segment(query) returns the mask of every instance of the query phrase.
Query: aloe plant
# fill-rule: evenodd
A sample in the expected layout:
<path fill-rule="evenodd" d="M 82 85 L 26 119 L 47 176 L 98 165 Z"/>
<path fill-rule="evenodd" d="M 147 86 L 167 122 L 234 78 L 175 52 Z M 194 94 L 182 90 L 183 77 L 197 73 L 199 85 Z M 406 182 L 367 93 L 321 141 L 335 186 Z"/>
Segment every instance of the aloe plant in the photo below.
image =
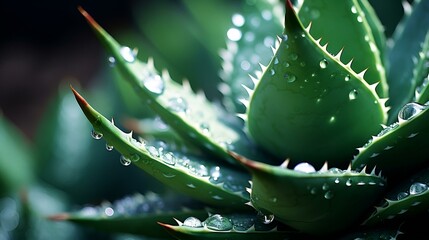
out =
<path fill-rule="evenodd" d="M 412 6 L 406 5 L 404 18 L 397 27 L 389 46 L 381 23 L 370 4 L 365 0 L 329 1 L 303 0 L 295 4 L 267 0 L 250 3 L 244 13 L 233 15 L 234 28 L 229 29 L 227 48 L 221 52 L 223 66 L 219 88 L 223 95 L 222 103 L 209 102 L 203 94 L 194 92 L 187 81 L 172 80 L 167 70 L 159 71 L 150 57 L 146 62 L 138 58 L 137 51 L 118 42 L 101 27 L 83 8 L 78 8 L 107 50 L 110 61 L 141 99 L 142 105 L 150 107 L 157 116 L 153 119 L 144 119 L 133 132 L 126 133 L 96 110 L 72 87 L 77 102 L 93 127 L 92 138 L 105 140 L 107 150 L 115 149 L 122 154 L 120 160 L 123 165 L 135 165 L 164 184 L 187 196 L 178 195 L 154 196 L 139 195 L 74 212 L 52 216 L 52 219 L 73 221 L 107 231 L 125 232 L 163 238 L 167 232 L 178 239 L 296 239 L 314 237 L 394 238 L 412 233 L 415 220 L 427 215 L 429 174 L 426 151 L 429 134 L 428 86 L 429 26 L 429 0 L 414 1 Z M 185 202 L 192 206 L 184 209 Z"/>

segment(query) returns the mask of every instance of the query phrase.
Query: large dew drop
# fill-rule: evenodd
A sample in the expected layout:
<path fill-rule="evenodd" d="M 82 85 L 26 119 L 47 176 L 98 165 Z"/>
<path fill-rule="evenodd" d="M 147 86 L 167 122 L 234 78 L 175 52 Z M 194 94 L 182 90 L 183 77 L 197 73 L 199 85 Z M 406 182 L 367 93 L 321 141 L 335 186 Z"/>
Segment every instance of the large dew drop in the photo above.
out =
<path fill-rule="evenodd" d="M 349 100 L 351 100 L 351 101 L 356 99 L 358 94 L 357 90 L 353 89 L 355 90 L 352 90 L 349 94 Z"/>
<path fill-rule="evenodd" d="M 133 50 L 126 46 L 125 46 L 120 49 L 120 53 L 123 58 L 126 62 L 133 63 L 136 59 L 136 51 Z"/>
<path fill-rule="evenodd" d="M 311 164 L 304 162 L 302 163 L 301 163 L 295 166 L 294 170 L 300 172 L 309 173 L 313 173 L 317 171 L 315 169 Z"/>
<path fill-rule="evenodd" d="M 418 182 L 411 184 L 409 191 L 411 196 L 412 195 L 420 194 L 422 193 L 428 189 L 428 186 L 426 184 Z"/>
<path fill-rule="evenodd" d="M 275 216 L 271 214 L 269 215 L 263 215 L 262 220 L 263 224 L 269 224 L 273 222 L 275 217 Z"/>
<path fill-rule="evenodd" d="M 405 121 L 410 119 L 414 117 L 421 112 L 426 109 L 426 106 L 416 103 L 408 103 L 402 108 L 398 114 L 398 121 L 403 120 Z"/>
<path fill-rule="evenodd" d="M 158 95 L 163 93 L 165 87 L 164 82 L 159 74 L 149 74 L 148 76 L 143 79 L 143 84 L 146 89 L 153 93 L 158 94 Z"/>
<path fill-rule="evenodd" d="M 124 166 L 129 166 L 131 164 L 131 160 L 128 158 L 122 155 L 121 155 L 120 159 L 120 163 Z"/>
<path fill-rule="evenodd" d="M 327 68 L 328 63 L 326 59 L 324 59 L 320 61 L 319 65 L 321 69 L 323 69 Z"/>
<path fill-rule="evenodd" d="M 232 229 L 233 228 L 233 224 L 232 223 L 229 219 L 218 214 L 216 214 L 209 217 L 204 221 L 204 225 L 209 229 L 219 231 L 228 231 Z"/>
<path fill-rule="evenodd" d="M 95 131 L 96 130 L 92 130 L 91 133 L 92 138 L 96 139 L 97 140 L 101 139 L 103 136 L 103 134 Z"/>
<path fill-rule="evenodd" d="M 195 228 L 199 228 L 204 226 L 203 225 L 201 221 L 197 218 L 193 217 L 189 217 L 183 222 L 183 226 Z"/>

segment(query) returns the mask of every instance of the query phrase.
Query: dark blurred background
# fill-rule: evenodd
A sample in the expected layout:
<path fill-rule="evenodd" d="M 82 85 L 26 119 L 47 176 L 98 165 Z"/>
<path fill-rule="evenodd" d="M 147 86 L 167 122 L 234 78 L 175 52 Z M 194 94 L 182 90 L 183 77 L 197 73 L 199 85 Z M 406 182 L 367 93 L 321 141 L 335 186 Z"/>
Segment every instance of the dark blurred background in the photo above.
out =
<path fill-rule="evenodd" d="M 68 79 L 72 79 L 81 83 L 85 86 L 98 72 L 102 64 L 100 60 L 104 55 L 103 50 L 77 9 L 79 5 L 85 8 L 96 19 L 111 32 L 120 32 L 122 28 L 133 29 L 139 34 L 139 29 L 135 26 L 136 20 L 132 9 L 138 5 L 140 11 L 158 9 L 160 5 L 167 3 L 177 8 L 177 12 L 183 11 L 179 0 L 155 1 L 111 0 L 113 1 L 2 1 L 0 9 L 0 28 L 2 33 L 0 39 L 0 111 L 15 124 L 31 139 L 35 133 L 35 128 L 48 102 L 57 90 L 59 83 Z M 390 35 L 394 27 L 391 23 L 396 23 L 402 11 L 398 0 L 387 3 L 383 1 L 372 1 L 383 22 L 390 24 L 386 26 L 386 33 Z"/>

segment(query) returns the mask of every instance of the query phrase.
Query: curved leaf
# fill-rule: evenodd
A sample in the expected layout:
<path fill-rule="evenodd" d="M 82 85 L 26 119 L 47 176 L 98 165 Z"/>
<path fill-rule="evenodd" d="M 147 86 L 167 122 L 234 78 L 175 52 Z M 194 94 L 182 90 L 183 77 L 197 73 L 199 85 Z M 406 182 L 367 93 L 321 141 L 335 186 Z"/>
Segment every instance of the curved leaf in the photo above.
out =
<path fill-rule="evenodd" d="M 390 117 L 389 122 L 391 123 L 395 121 L 396 115 L 404 105 L 412 100 L 416 86 L 416 82 L 412 78 L 415 65 L 412 58 L 416 57 L 421 49 L 421 43 L 424 41 L 429 28 L 429 0 L 417 0 L 413 2 L 412 12 L 410 14 L 406 14 L 401 22 L 396 28 L 393 39 L 394 44 L 388 55 L 389 63 L 390 66 L 387 75 L 388 76 L 389 92 L 390 99 L 389 104 L 392 108 L 390 112 Z"/>
<path fill-rule="evenodd" d="M 307 171 L 287 169 L 287 162 L 279 167 L 253 161 L 238 155 L 233 154 L 252 174 L 251 203 L 258 210 L 267 215 L 273 214 L 277 220 L 301 231 L 316 235 L 325 235 L 344 230 L 356 224 L 367 210 L 378 200 L 385 187 L 385 180 L 373 173 L 357 172 L 347 170 L 343 171 L 336 168 L 328 170 L 326 165 L 318 171 Z"/>
<path fill-rule="evenodd" d="M 188 215 L 192 215 L 200 217 L 205 217 L 208 212 L 195 203 L 189 202 L 189 200 L 171 196 L 163 198 L 154 193 L 149 192 L 144 195 L 140 194 L 135 194 L 116 201 L 112 203 L 106 201 L 98 206 L 94 206 L 88 205 L 79 210 L 68 213 L 53 215 L 49 217 L 51 220 L 62 221 L 69 221 L 74 223 L 91 227 L 101 231 L 136 234 L 140 234 L 151 237 L 166 237 L 169 235 L 156 222 L 161 221 L 171 222 L 172 217 L 184 217 Z"/>
<path fill-rule="evenodd" d="M 310 26 L 305 30 L 300 23 L 292 7 L 288 3 L 285 22 L 286 27 L 284 34 L 272 60 L 267 68 L 263 68 L 264 72 L 254 91 L 251 96 L 247 112 L 247 127 L 253 139 L 281 159 L 288 157 L 295 163 L 310 161 L 315 165 L 320 166 L 326 161 L 338 167 L 345 167 L 357 147 L 363 144 L 369 136 L 381 130 L 380 124 L 384 123 L 387 119 L 387 110 L 384 105 L 386 99 L 380 99 L 375 91 L 375 85 L 370 85 L 363 80 L 364 71 L 358 74 L 351 69 L 350 64 L 345 65 L 341 61 L 341 50 L 337 55 L 333 56 L 327 52 L 326 46 L 320 46 L 319 41 L 314 40 L 310 34 Z"/>
<path fill-rule="evenodd" d="M 416 82 L 416 87 L 414 100 L 418 102 L 423 104 L 429 101 L 429 44 L 429 30 L 426 35 L 425 40 L 423 43 L 417 59 L 417 62 L 413 71 L 413 82 Z"/>
<path fill-rule="evenodd" d="M 149 105 L 161 118 L 164 122 L 168 124 L 179 134 L 185 139 L 189 140 L 208 152 L 212 154 L 228 161 L 233 164 L 234 162 L 226 151 L 233 149 L 245 155 L 252 156 L 256 158 L 264 159 L 261 155 L 255 148 L 246 136 L 236 118 L 231 117 L 217 106 L 212 104 L 201 94 L 196 95 L 192 90 L 188 84 L 182 86 L 172 80 L 167 71 L 160 74 L 155 68 L 151 59 L 146 63 L 140 62 L 135 55 L 135 51 L 127 47 L 122 46 L 94 21 L 90 15 L 84 10 L 80 8 L 81 13 L 87 20 L 99 38 L 115 60 L 115 63 L 119 70 L 134 88 L 138 95 L 143 99 L 145 104 Z"/>
<path fill-rule="evenodd" d="M 415 103 L 409 103 L 403 108 L 399 114 L 397 122 L 387 127 L 377 135 L 372 138 L 365 146 L 359 149 L 359 154 L 357 154 L 352 162 L 352 169 L 361 169 L 365 166 L 370 167 L 376 167 L 391 181 L 395 181 L 412 173 L 423 165 L 427 163 L 427 141 L 429 134 L 429 115 L 428 106 Z"/>
<path fill-rule="evenodd" d="M 72 89 L 77 101 L 85 115 L 94 128 L 93 137 L 99 140 L 102 136 L 106 141 L 107 145 L 113 147 L 122 154 L 121 160 L 124 165 L 134 164 L 163 183 L 172 187 L 178 191 L 185 193 L 207 203 L 219 206 L 226 206 L 240 209 L 245 208 L 244 204 L 248 201 L 248 197 L 245 192 L 245 188 L 249 179 L 248 174 L 241 173 L 234 169 L 228 169 L 228 167 L 219 167 L 204 160 L 195 157 L 182 155 L 181 153 L 164 152 L 164 149 L 146 145 L 134 139 L 132 133 L 126 134 L 119 129 L 110 121 L 95 110 L 73 89 Z M 209 174 L 211 169 L 215 172 L 215 176 Z M 208 194 L 200 194 L 200 191 L 206 192 Z"/>

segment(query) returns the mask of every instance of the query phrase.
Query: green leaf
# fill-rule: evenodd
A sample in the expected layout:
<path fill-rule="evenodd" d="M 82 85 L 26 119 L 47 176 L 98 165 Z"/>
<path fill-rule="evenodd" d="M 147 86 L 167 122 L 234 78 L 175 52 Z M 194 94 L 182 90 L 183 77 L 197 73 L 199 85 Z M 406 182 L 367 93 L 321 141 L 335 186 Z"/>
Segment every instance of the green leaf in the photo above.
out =
<path fill-rule="evenodd" d="M 255 87 L 249 75 L 259 71 L 259 64 L 267 65 L 272 57 L 272 51 L 271 49 L 274 45 L 277 35 L 281 34 L 283 28 L 282 19 L 279 15 L 284 16 L 284 7 L 277 1 L 262 0 L 254 2 L 245 2 L 240 13 L 235 13 L 232 17 L 232 25 L 227 34 L 227 48 L 220 51 L 220 55 L 223 61 L 220 75 L 223 81 L 219 86 L 219 90 L 224 94 L 223 103 L 230 112 L 244 113 L 245 109 L 244 105 L 240 100 L 248 98 L 248 94 L 243 85 L 249 88 Z"/>
<path fill-rule="evenodd" d="M 397 122 L 387 127 L 374 137 L 363 147 L 359 149 L 359 154 L 357 154 L 352 162 L 352 169 L 361 169 L 365 166 L 372 168 L 377 167 L 390 181 L 394 181 L 406 176 L 418 169 L 423 165 L 427 163 L 427 137 L 429 134 L 429 113 L 427 105 L 421 105 L 417 103 L 409 103 L 400 111 Z"/>
<path fill-rule="evenodd" d="M 90 15 L 81 8 L 81 12 L 95 31 L 96 34 L 105 46 L 115 60 L 116 65 L 123 75 L 133 87 L 140 97 L 144 100 L 144 104 L 148 105 L 160 116 L 163 121 L 169 125 L 181 136 L 186 139 L 212 154 L 233 163 L 235 162 L 229 155 L 227 151 L 232 149 L 245 155 L 254 157 L 257 159 L 264 159 L 253 144 L 249 140 L 246 136 L 236 118 L 231 117 L 218 106 L 212 104 L 201 94 L 195 94 L 185 81 L 183 86 L 172 80 L 167 71 L 163 71 L 161 75 L 155 68 L 151 59 L 144 63 L 136 59 L 135 52 L 129 48 L 122 46 L 94 21 Z"/>
<path fill-rule="evenodd" d="M 411 13 L 407 12 L 401 22 L 397 27 L 394 34 L 393 39 L 394 44 L 388 54 L 389 62 L 389 72 L 387 73 L 388 79 L 390 100 L 389 104 L 392 108 L 390 111 L 390 117 L 389 122 L 391 123 L 395 121 L 396 115 L 404 105 L 412 100 L 417 86 L 413 74 L 415 66 L 413 60 L 419 53 L 421 49 L 421 45 L 427 35 L 429 27 L 429 1 L 427 0 L 417 0 L 413 2 Z"/>
<path fill-rule="evenodd" d="M 370 135 L 375 134 L 381 130 L 380 124 L 384 123 L 387 119 L 387 110 L 384 106 L 386 99 L 380 99 L 375 91 L 376 84 L 370 86 L 363 78 L 365 71 L 358 74 L 353 71 L 350 65 L 341 63 L 341 51 L 334 56 L 327 52 L 326 46 L 321 46 L 310 34 L 310 27 L 304 29 L 297 17 L 292 7 L 288 3 L 285 22 L 286 28 L 283 36 L 272 60 L 267 68 L 263 68 L 263 73 L 254 91 L 251 96 L 247 112 L 247 127 L 254 140 L 281 159 L 290 158 L 293 163 L 307 161 L 317 166 L 321 166 L 326 161 L 337 167 L 346 167 L 356 148 L 364 143 Z"/>
<path fill-rule="evenodd" d="M 16 126 L 15 126 L 10 122 L 0 113 L 0 197 L 9 193 L 21 190 L 33 181 L 35 180 L 33 151 L 28 141 Z"/>
<path fill-rule="evenodd" d="M 202 209 L 199 203 L 192 202 L 188 199 L 170 195 L 162 197 L 154 193 L 150 192 L 144 195 L 140 194 L 136 194 L 122 198 L 113 202 L 104 201 L 99 206 L 87 205 L 79 210 L 67 213 L 52 215 L 48 218 L 58 221 L 69 221 L 81 225 L 91 227 L 100 231 L 107 232 L 126 233 L 144 235 L 150 237 L 168 237 L 167 233 L 156 223 L 160 221 L 171 222 L 173 218 L 181 218 L 189 215 L 193 215 L 199 217 L 205 217 L 207 214 L 207 210 Z"/>
<path fill-rule="evenodd" d="M 373 226 L 388 221 L 409 219 L 423 213 L 427 212 L 429 205 L 429 193 L 428 189 L 429 179 L 429 168 L 425 168 L 399 184 L 395 185 L 393 189 L 387 193 L 382 205 L 378 206 L 374 212 L 364 221 L 363 225 Z"/>
<path fill-rule="evenodd" d="M 373 172 L 369 173 L 334 168 L 328 169 L 327 164 L 318 171 L 308 164 L 299 165 L 293 170 L 287 168 L 288 160 L 280 166 L 273 166 L 253 161 L 238 155 L 233 154 L 252 174 L 251 203 L 258 210 L 267 215 L 274 215 L 277 220 L 303 232 L 315 235 L 326 235 L 350 228 L 360 220 L 365 212 L 379 199 L 385 187 L 385 180 Z"/>
<path fill-rule="evenodd" d="M 429 101 L 429 44 L 429 30 L 426 35 L 425 40 L 422 45 L 421 50 L 417 58 L 417 62 L 413 71 L 413 82 L 416 82 L 415 101 L 423 104 Z"/>
<path fill-rule="evenodd" d="M 311 36 L 316 39 L 321 39 L 319 44 L 323 45 L 327 44 L 327 51 L 333 55 L 344 49 L 341 58 L 343 62 L 348 62 L 353 61 L 351 67 L 356 72 L 367 70 L 364 79 L 370 84 L 380 83 L 376 89 L 379 96 L 384 97 L 388 96 L 385 72 L 379 46 L 384 39 L 380 39 L 380 31 L 377 24 L 379 21 L 370 4 L 365 0 L 345 0 L 332 4 L 330 0 L 319 1 L 304 1 L 298 13 L 301 21 L 306 26 L 312 23 L 310 31 Z"/>
<path fill-rule="evenodd" d="M 250 179 L 248 175 L 226 166 L 219 167 L 209 161 L 181 153 L 176 153 L 170 152 L 166 149 L 149 146 L 134 139 L 131 133 L 127 134 L 123 132 L 103 116 L 95 110 L 73 89 L 72 89 L 77 101 L 85 115 L 94 128 L 93 137 L 97 139 L 104 138 L 108 146 L 111 146 L 122 154 L 121 160 L 124 165 L 134 164 L 163 183 L 170 186 L 180 192 L 185 193 L 204 202 L 218 206 L 226 206 L 239 209 L 247 208 L 245 204 L 248 200 L 248 196 L 245 190 L 248 180 Z M 215 176 L 208 175 L 210 170 L 217 171 Z M 200 194 L 201 190 L 207 194 Z"/>
<path fill-rule="evenodd" d="M 253 214 L 213 214 L 202 222 L 198 219 L 194 217 L 189 217 L 182 222 L 176 219 L 178 226 L 169 225 L 171 224 L 160 223 L 169 233 L 178 239 L 196 240 L 203 239 L 246 239 L 250 240 L 269 239 L 273 240 L 278 239 L 282 240 L 289 237 L 296 239 L 299 239 L 294 237 L 300 236 L 297 231 L 286 228 L 280 223 L 275 222 L 264 223 L 260 216 Z"/>

